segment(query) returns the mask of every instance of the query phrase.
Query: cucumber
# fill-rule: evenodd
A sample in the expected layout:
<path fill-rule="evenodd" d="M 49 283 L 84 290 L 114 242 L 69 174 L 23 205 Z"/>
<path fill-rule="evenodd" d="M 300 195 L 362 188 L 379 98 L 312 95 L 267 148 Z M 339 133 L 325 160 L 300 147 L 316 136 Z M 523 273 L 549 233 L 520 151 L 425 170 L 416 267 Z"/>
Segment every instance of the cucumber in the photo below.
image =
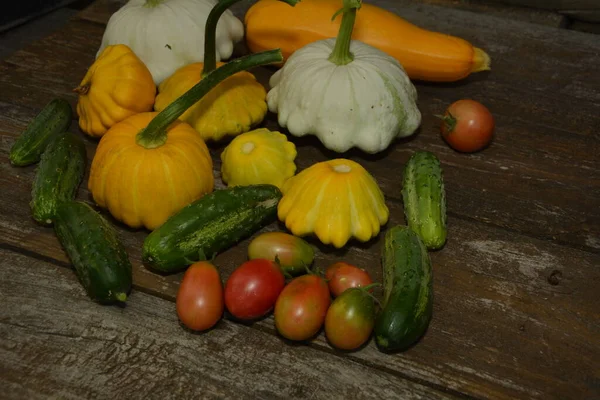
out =
<path fill-rule="evenodd" d="M 39 223 L 50 225 L 54 219 L 57 207 L 60 203 L 74 199 L 78 188 L 83 178 L 87 159 L 85 145 L 79 136 L 68 132 L 64 132 L 52 140 L 42 155 L 34 180 L 30 205 L 33 217 Z"/>
<path fill-rule="evenodd" d="M 86 203 L 75 201 L 68 201 L 60 204 L 57 210 L 54 225 L 55 233 L 73 265 L 80 281 L 88 294 L 93 300 L 103 304 L 125 302 L 132 285 L 132 267 L 126 251 L 119 239 L 116 232 L 107 220 Z"/>
<path fill-rule="evenodd" d="M 69 103 L 65 99 L 57 98 L 50 101 L 42 110 L 28 125 L 21 135 L 17 139 L 11 148 L 9 155 L 10 163 L 15 166 L 25 166 L 36 163 L 39 161 L 48 144 L 54 139 L 56 135 L 68 130 L 72 119 L 72 109 Z"/>
<path fill-rule="evenodd" d="M 408 227 L 399 225 L 393 227 L 386 232 L 382 251 L 383 283 L 384 296 L 381 310 L 376 319 L 374 330 L 375 342 L 381 351 L 393 351 L 404 350 L 416 342 L 425 332 L 432 317 L 433 299 L 432 269 L 429 255 L 420 237 Z"/>
<path fill-rule="evenodd" d="M 172 216 L 162 225 L 148 235 L 144 242 L 142 254 L 143 259 L 150 267 L 163 272 L 174 272 L 185 268 L 195 262 L 209 260 L 222 251 L 234 245 L 244 238 L 250 236 L 264 226 L 276 220 L 278 203 L 282 196 L 281 192 L 275 185 L 261 184 L 260 185 L 238 186 L 213 192 L 188 205 Z"/>
<path fill-rule="evenodd" d="M 411 156 L 404 169 L 402 194 L 407 225 L 418 234 L 425 245 L 430 251 L 442 248 L 446 241 L 447 231 L 445 190 L 444 185 L 442 171 L 438 158 L 432 153 L 424 151 L 417 151 Z"/>

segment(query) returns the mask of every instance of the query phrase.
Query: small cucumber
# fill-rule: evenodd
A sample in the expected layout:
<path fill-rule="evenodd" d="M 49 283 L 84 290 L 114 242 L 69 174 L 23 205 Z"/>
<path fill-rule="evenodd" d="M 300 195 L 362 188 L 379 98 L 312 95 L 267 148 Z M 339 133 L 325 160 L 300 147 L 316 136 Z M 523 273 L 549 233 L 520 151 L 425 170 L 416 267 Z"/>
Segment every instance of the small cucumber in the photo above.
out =
<path fill-rule="evenodd" d="M 69 132 L 65 132 L 51 141 L 42 155 L 33 184 L 32 197 L 30 204 L 33 217 L 37 222 L 50 225 L 54 219 L 57 207 L 60 203 L 74 199 L 78 188 L 83 178 L 86 164 L 86 151 L 84 143 L 80 137 Z"/>
<path fill-rule="evenodd" d="M 57 98 L 49 102 L 35 118 L 31 121 L 23 132 L 17 139 L 11 148 L 9 156 L 10 163 L 15 166 L 26 166 L 40 161 L 41 156 L 50 142 L 59 134 L 68 130 L 73 116 L 70 104 L 65 99 Z"/>
<path fill-rule="evenodd" d="M 234 245 L 244 238 L 250 236 L 264 226 L 276 220 L 278 203 L 282 196 L 281 192 L 276 186 L 268 184 L 239 186 L 213 192 L 188 205 L 172 216 L 162 225 L 147 236 L 143 246 L 143 261 L 153 268 L 163 272 L 174 272 L 180 270 L 197 261 L 209 260 L 222 251 Z"/>
<path fill-rule="evenodd" d="M 55 233 L 73 265 L 80 281 L 91 298 L 100 303 L 125 302 L 132 285 L 132 267 L 126 251 L 119 239 L 116 232 L 108 221 L 86 203 L 75 201 L 70 201 L 59 204 L 54 224 Z"/>
<path fill-rule="evenodd" d="M 446 241 L 447 232 L 445 191 L 441 166 L 439 160 L 434 154 L 424 151 L 417 151 L 411 156 L 404 169 L 402 194 L 407 225 L 420 236 L 423 242 L 430 251 L 442 248 Z"/>
<path fill-rule="evenodd" d="M 429 255 L 425 246 L 417 234 L 405 226 L 394 226 L 386 232 L 382 253 L 383 279 L 384 298 L 382 304 L 382 308 L 376 319 L 374 333 L 377 346 L 383 351 L 405 350 L 419 339 L 425 332 L 432 317 L 433 299 L 432 269 Z"/>

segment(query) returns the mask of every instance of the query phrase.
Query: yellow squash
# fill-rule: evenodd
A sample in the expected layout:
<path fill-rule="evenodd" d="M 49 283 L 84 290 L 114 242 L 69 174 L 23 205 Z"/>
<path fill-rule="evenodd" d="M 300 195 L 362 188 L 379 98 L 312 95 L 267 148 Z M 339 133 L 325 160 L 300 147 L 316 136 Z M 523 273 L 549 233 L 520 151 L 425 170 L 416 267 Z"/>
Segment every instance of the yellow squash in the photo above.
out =
<path fill-rule="evenodd" d="M 397 15 L 375 5 L 363 3 L 356 16 L 352 39 L 361 41 L 385 52 L 399 61 L 411 79 L 430 81 L 455 81 L 465 78 L 471 73 L 490 69 L 490 58 L 484 51 L 461 38 L 420 28 Z M 341 14 L 333 22 L 331 18 L 342 6 L 342 0 L 302 0 L 294 8 L 275 0 L 260 0 L 247 10 L 245 18 L 247 44 L 252 53 L 272 48 L 281 48 L 285 61 L 294 52 L 308 44 L 320 40 L 336 37 L 340 27 Z"/>
<path fill-rule="evenodd" d="M 92 163 L 88 185 L 94 200 L 99 206 L 107 208 L 116 219 L 133 228 L 145 227 L 152 230 L 158 227 L 171 215 L 186 205 L 212 191 L 214 187 L 213 168 L 212 160 L 206 145 L 190 125 L 176 121 L 168 127 L 164 144 L 155 148 L 146 148 L 136 142 L 137 134 L 145 128 L 158 113 L 147 112 L 132 116 L 124 121 L 114 125 L 100 141 Z"/>
<path fill-rule="evenodd" d="M 251 73 L 244 71 L 225 80 L 198 102 L 187 110 L 180 118 L 194 127 L 203 139 L 217 141 L 228 135 L 236 135 L 249 130 L 255 125 L 262 121 L 267 111 L 266 96 L 266 90 L 255 78 Z M 194 63 L 182 67 L 159 85 L 159 92 L 156 98 L 155 110 L 161 111 L 200 81 L 204 67 L 204 63 Z M 224 63 L 216 63 L 218 67 Z"/>
<path fill-rule="evenodd" d="M 264 128 L 260 128 L 240 135 L 233 139 L 221 154 L 222 165 L 221 170 L 222 180 L 229 186 L 261 184 L 271 184 L 281 188 L 284 182 L 295 174 L 296 168 L 294 161 L 297 154 L 296 147 L 284 134 Z"/>
<path fill-rule="evenodd" d="M 93 137 L 101 137 L 112 126 L 130 116 L 135 114 L 152 110 L 155 98 L 156 88 L 150 71 L 127 45 L 113 45 L 105 48 L 89 69 L 78 87 L 73 90 L 78 93 L 77 111 L 79 118 L 79 125 L 82 131 Z"/>
<path fill-rule="evenodd" d="M 347 159 L 335 159 L 314 164 L 286 181 L 282 189 L 283 196 L 278 205 L 278 217 L 295 236 L 315 234 L 322 243 L 341 248 L 353 237 L 364 243 L 378 234 L 382 225 L 388 222 L 389 214 L 383 194 L 374 178 L 359 164 Z"/>

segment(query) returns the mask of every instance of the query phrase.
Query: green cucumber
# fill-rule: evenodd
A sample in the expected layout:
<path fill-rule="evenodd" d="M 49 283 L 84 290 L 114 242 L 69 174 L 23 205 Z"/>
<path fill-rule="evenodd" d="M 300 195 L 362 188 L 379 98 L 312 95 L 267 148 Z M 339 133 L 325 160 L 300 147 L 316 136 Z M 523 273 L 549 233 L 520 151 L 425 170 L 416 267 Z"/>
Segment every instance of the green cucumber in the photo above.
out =
<path fill-rule="evenodd" d="M 383 281 L 384 297 L 381 310 L 376 319 L 374 330 L 375 342 L 382 351 L 390 351 L 405 350 L 417 341 L 425 333 L 432 317 L 433 299 L 432 267 L 429 255 L 425 246 L 419 236 L 409 228 L 405 226 L 394 226 L 386 232 L 382 253 Z"/>
<path fill-rule="evenodd" d="M 23 132 L 17 139 L 11 148 L 9 156 L 10 163 L 15 166 L 26 166 L 40 161 L 41 156 L 50 142 L 59 134 L 67 130 L 70 126 L 73 115 L 71 106 L 65 99 L 57 98 L 49 102 L 35 118 L 31 121 Z"/>
<path fill-rule="evenodd" d="M 66 132 L 52 140 L 42 155 L 34 180 L 30 205 L 33 217 L 37 222 L 50 225 L 54 219 L 57 207 L 60 203 L 74 199 L 78 188 L 83 178 L 87 159 L 85 146 L 80 136 Z"/>
<path fill-rule="evenodd" d="M 423 242 L 430 251 L 442 248 L 446 241 L 447 232 L 445 191 L 441 166 L 439 160 L 434 154 L 424 151 L 417 151 L 411 156 L 404 169 L 402 194 L 407 225 L 420 236 Z"/>
<path fill-rule="evenodd" d="M 74 267 L 79 279 L 89 296 L 94 300 L 102 304 L 121 302 L 125 302 L 132 285 L 132 267 L 126 251 L 114 229 L 107 220 L 86 203 L 75 201 L 69 201 L 60 204 L 57 210 L 54 225 L 55 233 Z"/>
<path fill-rule="evenodd" d="M 264 226 L 276 220 L 278 203 L 282 195 L 281 191 L 274 185 L 261 185 L 238 186 L 213 192 L 188 205 L 172 216 L 162 225 L 147 236 L 144 242 L 142 256 L 144 262 L 154 269 L 164 272 L 174 272 L 180 270 L 197 261 L 209 260 L 219 253 L 236 244 L 244 238 L 250 236 Z"/>

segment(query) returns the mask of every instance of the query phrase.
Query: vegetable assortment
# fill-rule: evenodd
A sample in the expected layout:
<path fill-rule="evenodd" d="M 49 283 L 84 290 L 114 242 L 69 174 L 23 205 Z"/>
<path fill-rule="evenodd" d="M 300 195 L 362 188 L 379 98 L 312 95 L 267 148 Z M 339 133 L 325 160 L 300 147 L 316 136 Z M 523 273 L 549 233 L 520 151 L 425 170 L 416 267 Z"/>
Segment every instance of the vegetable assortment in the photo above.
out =
<path fill-rule="evenodd" d="M 149 230 L 141 249 L 144 264 L 158 273 L 184 272 L 176 298 L 176 313 L 183 326 L 194 331 L 212 330 L 224 316 L 245 323 L 271 316 L 276 333 L 289 341 L 310 341 L 322 332 L 332 348 L 354 351 L 364 347 L 372 336 L 379 351 L 405 351 L 424 335 L 433 316 L 433 267 L 428 251 L 441 250 L 447 243 L 446 197 L 441 162 L 434 153 L 414 150 L 397 180 L 407 224 L 386 227 L 391 215 L 378 182 L 359 162 L 339 156 L 297 170 L 298 145 L 287 136 L 316 135 L 324 148 L 340 153 L 356 147 L 366 153 L 383 153 L 396 138 L 412 135 L 422 122 L 412 78 L 448 82 L 489 67 L 489 56 L 461 39 L 423 30 L 393 14 L 355 0 L 259 0 L 246 14 L 247 41 L 253 54 L 224 63 L 219 60 L 231 57 L 233 44 L 243 37 L 243 25 L 226 9 L 238 0 L 173 0 L 174 16 L 162 16 L 165 0 L 131 0 L 110 20 L 97 58 L 77 88 L 79 129 L 98 142 L 90 168 L 88 186 L 95 204 L 128 228 Z M 126 302 L 132 286 L 132 264 L 115 228 L 101 212 L 75 198 L 87 164 L 85 142 L 69 130 L 73 109 L 64 99 L 54 99 L 37 115 L 11 148 L 10 164 L 22 167 L 38 163 L 30 204 L 33 220 L 52 227 L 90 298 L 102 304 Z M 477 151 L 490 144 L 493 125 L 491 113 L 482 105 L 472 100 L 454 103 L 442 117 L 442 137 L 453 148 L 462 152 Z M 384 230 L 380 252 L 384 294 L 381 300 L 373 292 L 378 284 L 365 269 L 344 260 L 332 261 L 323 273 L 318 267 L 318 245 L 338 249 L 375 239 Z M 247 257 L 228 277 L 222 276 L 215 257 L 248 238 Z M 196 16 L 196 20 L 183 36 L 175 22 L 160 27 L 165 33 L 161 37 L 137 38 L 153 21 Z M 216 188 L 215 166 L 208 143 L 217 141 L 232 135 L 220 156 L 222 188 Z M 269 91 L 246 70 L 271 63 L 283 66 L 271 76 Z M 258 127 L 269 109 L 276 114 L 282 132 Z M 281 222 L 277 231 L 260 231 L 277 222 Z"/>

